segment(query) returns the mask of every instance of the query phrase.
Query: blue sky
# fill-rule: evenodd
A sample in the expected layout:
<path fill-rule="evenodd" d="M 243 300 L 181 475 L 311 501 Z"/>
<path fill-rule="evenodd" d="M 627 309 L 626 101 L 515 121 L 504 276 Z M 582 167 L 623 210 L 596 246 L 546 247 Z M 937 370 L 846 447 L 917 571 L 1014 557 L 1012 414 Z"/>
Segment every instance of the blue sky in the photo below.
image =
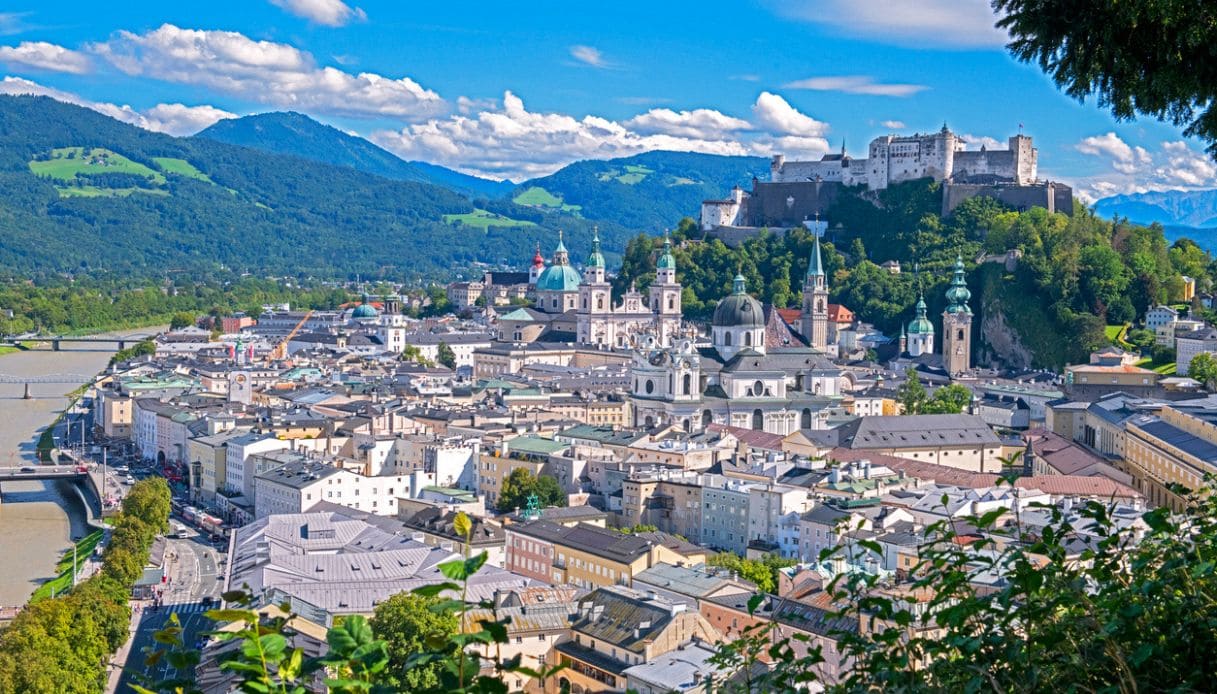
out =
<path fill-rule="evenodd" d="M 416 3 L 330 0 L 223 0 L 207 3 L 17 2 L 0 14 L 0 93 L 40 92 L 92 107 L 135 124 L 175 134 L 190 134 L 222 117 L 289 108 L 366 137 L 406 158 L 425 160 L 484 175 L 517 180 L 545 174 L 578 158 L 623 156 L 655 148 L 816 158 L 827 149 L 861 153 L 870 139 L 882 133 L 936 130 L 945 122 L 978 145 L 1003 141 L 1022 124 L 1040 150 L 1040 175 L 1070 182 L 1090 196 L 1152 188 L 1192 188 L 1217 186 L 1217 170 L 1197 142 L 1184 139 L 1176 128 L 1148 119 L 1116 124 L 1103 108 L 1065 98 L 1035 67 L 1018 64 L 1006 54 L 985 0 L 832 0 L 674 3 L 625 1 L 587 5 L 565 2 Z"/>

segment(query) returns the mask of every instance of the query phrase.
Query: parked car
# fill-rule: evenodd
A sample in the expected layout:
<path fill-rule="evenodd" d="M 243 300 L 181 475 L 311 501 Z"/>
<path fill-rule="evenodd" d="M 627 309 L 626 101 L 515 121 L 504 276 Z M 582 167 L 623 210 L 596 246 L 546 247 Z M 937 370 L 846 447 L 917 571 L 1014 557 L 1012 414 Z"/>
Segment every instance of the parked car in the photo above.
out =
<path fill-rule="evenodd" d="M 135 479 L 135 478 L 130 475 L 129 475 L 125 477 L 124 483 L 128 485 L 134 485 L 136 480 Z"/>

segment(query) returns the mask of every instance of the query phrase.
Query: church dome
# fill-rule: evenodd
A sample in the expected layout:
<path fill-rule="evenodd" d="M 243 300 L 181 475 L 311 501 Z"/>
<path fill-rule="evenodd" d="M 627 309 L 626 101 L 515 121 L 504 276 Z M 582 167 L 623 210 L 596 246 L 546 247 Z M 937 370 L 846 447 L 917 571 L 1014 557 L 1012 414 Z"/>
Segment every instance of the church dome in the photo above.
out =
<path fill-rule="evenodd" d="M 357 319 L 368 319 L 377 318 L 379 314 L 376 308 L 372 304 L 365 302 L 355 308 L 352 313 L 352 318 Z"/>
<path fill-rule="evenodd" d="M 541 291 L 574 292 L 578 290 L 581 279 L 577 271 L 572 266 L 564 265 L 552 265 L 545 269 L 537 279 L 536 290 Z"/>
<path fill-rule="evenodd" d="M 745 280 L 742 275 L 737 275 L 734 281 L 733 293 L 720 301 L 715 309 L 712 320 L 712 326 L 719 327 L 737 327 L 760 328 L 765 326 L 762 304 L 746 292 Z"/>
<path fill-rule="evenodd" d="M 933 325 L 926 316 L 927 307 L 922 296 L 916 304 L 916 316 L 908 325 L 907 333 L 910 335 L 933 334 L 934 330 Z"/>

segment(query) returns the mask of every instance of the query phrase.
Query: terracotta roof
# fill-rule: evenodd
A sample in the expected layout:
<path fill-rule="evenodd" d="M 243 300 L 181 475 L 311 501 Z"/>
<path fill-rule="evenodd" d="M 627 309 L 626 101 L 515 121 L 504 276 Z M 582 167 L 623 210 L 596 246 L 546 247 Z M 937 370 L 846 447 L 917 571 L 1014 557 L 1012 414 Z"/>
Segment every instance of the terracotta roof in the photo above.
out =
<path fill-rule="evenodd" d="M 782 450 L 783 436 L 762 431 L 719 424 L 711 424 L 706 428 L 711 431 L 731 434 L 751 448 L 776 451 Z"/>
<path fill-rule="evenodd" d="M 1151 370 L 1126 364 L 1116 365 L 1079 364 L 1067 367 L 1070 371 L 1080 372 L 1119 373 L 1152 374 L 1157 373 Z"/>
<path fill-rule="evenodd" d="M 828 455 L 831 460 L 842 462 L 864 460 L 883 465 L 895 471 L 902 471 L 909 476 L 942 484 L 966 488 L 981 488 L 996 486 L 1001 476 L 994 474 L 972 472 L 955 468 L 891 456 L 869 453 L 865 451 L 836 448 Z M 1074 495 L 1107 498 L 1142 498 L 1141 493 L 1131 487 L 1105 477 L 1073 475 L 1040 475 L 1028 478 L 1023 477 L 1015 480 L 1014 486 L 1021 489 L 1036 489 L 1052 495 Z"/>
<path fill-rule="evenodd" d="M 827 306 L 829 322 L 848 323 L 854 321 L 854 313 L 844 305 L 829 303 Z"/>

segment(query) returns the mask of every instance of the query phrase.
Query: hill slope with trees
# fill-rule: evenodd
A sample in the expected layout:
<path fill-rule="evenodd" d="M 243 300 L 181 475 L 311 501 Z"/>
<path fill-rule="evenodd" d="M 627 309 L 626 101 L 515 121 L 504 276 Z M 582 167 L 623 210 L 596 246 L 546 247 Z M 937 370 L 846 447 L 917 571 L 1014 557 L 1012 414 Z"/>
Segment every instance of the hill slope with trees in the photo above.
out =
<path fill-rule="evenodd" d="M 389 179 L 428 183 L 449 188 L 471 197 L 501 198 L 515 187 L 514 183 L 480 178 L 424 162 L 406 161 L 365 139 L 351 135 L 297 112 L 272 112 L 218 121 L 195 136 L 280 154 L 286 154 L 339 166 L 344 166 Z"/>
<path fill-rule="evenodd" d="M 589 242 L 592 225 L 585 220 L 499 201 L 484 203 L 488 211 L 537 226 L 479 228 L 444 222 L 444 216 L 474 213 L 475 205 L 467 198 L 446 188 L 418 182 L 392 180 L 351 169 L 199 138 L 176 138 L 131 126 L 83 108 L 41 97 L 1 96 L 0 101 L 0 266 L 11 278 L 65 274 L 159 277 L 172 270 L 331 277 L 393 277 L 446 276 L 477 261 L 523 267 L 535 242 L 550 249 L 558 227 L 566 230 L 577 258 Z M 607 247 L 620 247 L 628 233 L 617 225 L 601 225 Z M 68 152 L 88 153 L 89 161 L 67 159 Z"/>

